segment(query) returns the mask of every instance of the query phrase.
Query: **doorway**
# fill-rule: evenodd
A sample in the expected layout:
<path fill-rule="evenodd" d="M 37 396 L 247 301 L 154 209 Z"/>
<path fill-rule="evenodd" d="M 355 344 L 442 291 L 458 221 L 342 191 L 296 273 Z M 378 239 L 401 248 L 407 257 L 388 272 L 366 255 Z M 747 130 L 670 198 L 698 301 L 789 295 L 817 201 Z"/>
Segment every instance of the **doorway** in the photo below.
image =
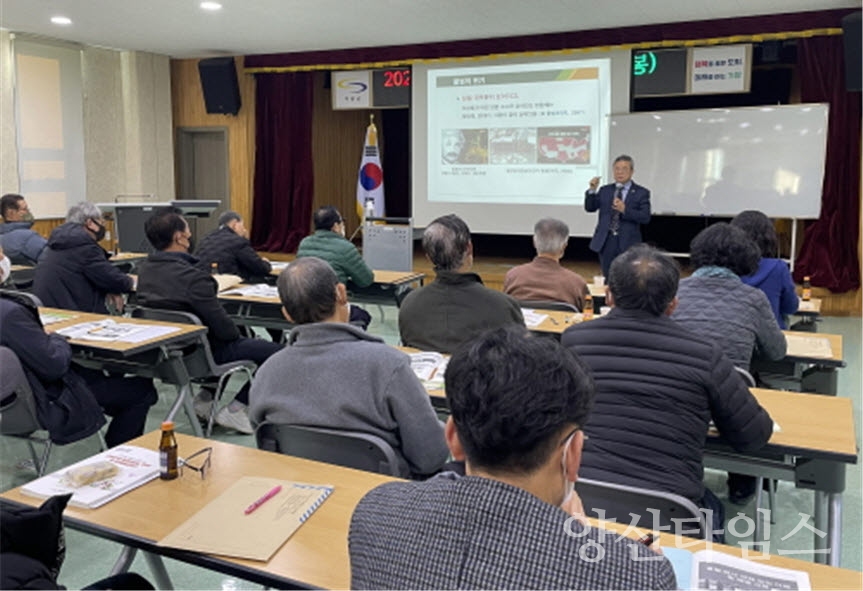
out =
<path fill-rule="evenodd" d="M 179 127 L 177 131 L 176 167 L 177 173 L 177 199 L 196 199 L 219 200 L 222 204 L 207 217 L 188 218 L 194 237 L 196 241 L 216 229 L 219 216 L 230 208 L 229 158 L 228 153 L 228 131 L 226 127 Z"/>

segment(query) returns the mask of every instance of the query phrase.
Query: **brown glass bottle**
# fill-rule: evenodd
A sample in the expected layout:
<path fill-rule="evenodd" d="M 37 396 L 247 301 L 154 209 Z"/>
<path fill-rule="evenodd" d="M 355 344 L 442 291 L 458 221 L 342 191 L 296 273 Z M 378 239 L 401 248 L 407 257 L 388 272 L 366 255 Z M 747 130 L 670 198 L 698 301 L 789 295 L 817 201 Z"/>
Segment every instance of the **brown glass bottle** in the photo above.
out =
<path fill-rule="evenodd" d="M 218 262 L 212 262 L 211 265 L 211 275 L 215 275 L 219 274 Z"/>
<path fill-rule="evenodd" d="M 801 293 L 801 297 L 802 301 L 810 301 L 812 293 L 810 278 L 809 276 L 805 276 L 803 281 Z"/>
<path fill-rule="evenodd" d="M 591 320 L 594 315 L 594 306 L 593 299 L 591 294 L 587 294 L 584 299 L 583 314 L 583 320 Z"/>
<path fill-rule="evenodd" d="M 172 480 L 178 477 L 179 473 L 178 466 L 178 447 L 174 432 L 174 423 L 171 421 L 164 421 L 161 427 L 161 437 L 159 446 L 160 464 L 160 478 L 164 480 Z"/>

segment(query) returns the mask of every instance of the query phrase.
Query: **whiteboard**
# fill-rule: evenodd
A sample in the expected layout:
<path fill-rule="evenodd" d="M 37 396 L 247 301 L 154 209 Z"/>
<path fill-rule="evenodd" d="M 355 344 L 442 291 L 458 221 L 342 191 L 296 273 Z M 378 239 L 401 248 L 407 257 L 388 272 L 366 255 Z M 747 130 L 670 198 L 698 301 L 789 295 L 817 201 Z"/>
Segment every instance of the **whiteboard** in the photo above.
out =
<path fill-rule="evenodd" d="M 611 119 L 611 155 L 628 154 L 634 158 L 634 181 L 651 190 L 652 211 L 656 215 L 706 215 L 731 216 L 748 209 L 760 210 L 770 217 L 787 218 L 815 218 L 819 216 L 826 149 L 828 106 L 824 104 L 801 104 L 797 105 L 701 110 L 667 111 L 614 115 Z"/>

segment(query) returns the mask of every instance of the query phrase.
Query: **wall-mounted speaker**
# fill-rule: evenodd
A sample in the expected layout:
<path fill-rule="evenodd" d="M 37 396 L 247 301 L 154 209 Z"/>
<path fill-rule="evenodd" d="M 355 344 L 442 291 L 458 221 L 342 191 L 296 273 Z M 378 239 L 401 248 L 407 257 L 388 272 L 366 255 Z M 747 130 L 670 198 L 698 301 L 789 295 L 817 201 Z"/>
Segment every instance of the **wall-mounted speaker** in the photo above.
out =
<path fill-rule="evenodd" d="M 863 63 L 861 63 L 861 54 L 863 54 L 863 44 L 861 44 L 861 16 L 863 16 L 863 12 L 856 12 L 843 17 L 842 22 L 844 47 L 846 90 L 856 92 L 861 91 L 861 69 L 863 69 Z"/>
<path fill-rule="evenodd" d="M 233 57 L 201 59 L 198 63 L 198 67 L 207 113 L 214 114 L 225 114 L 236 115 L 241 107 L 241 102 L 236 69 Z"/>

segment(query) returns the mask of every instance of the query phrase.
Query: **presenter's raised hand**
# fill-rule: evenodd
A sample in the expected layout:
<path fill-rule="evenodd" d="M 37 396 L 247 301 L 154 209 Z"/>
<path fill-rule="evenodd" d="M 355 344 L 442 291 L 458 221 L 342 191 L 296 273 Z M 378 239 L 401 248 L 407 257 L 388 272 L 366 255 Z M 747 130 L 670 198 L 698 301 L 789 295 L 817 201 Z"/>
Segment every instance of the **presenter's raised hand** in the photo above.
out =
<path fill-rule="evenodd" d="M 601 178 L 597 176 L 592 178 L 589 183 L 589 187 L 590 191 L 594 192 L 597 190 L 599 183 L 600 179 Z"/>

